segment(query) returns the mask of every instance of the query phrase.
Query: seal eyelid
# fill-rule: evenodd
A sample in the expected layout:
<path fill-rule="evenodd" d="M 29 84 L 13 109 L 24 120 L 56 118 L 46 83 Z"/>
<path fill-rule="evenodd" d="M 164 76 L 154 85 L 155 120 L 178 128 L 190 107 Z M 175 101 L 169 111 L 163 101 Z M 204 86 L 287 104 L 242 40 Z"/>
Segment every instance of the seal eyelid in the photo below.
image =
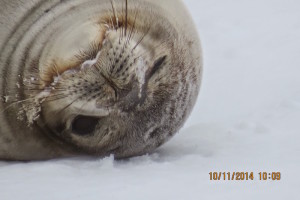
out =
<path fill-rule="evenodd" d="M 150 71 L 148 75 L 148 78 L 150 78 L 158 71 L 165 61 L 167 57 L 165 54 L 164 56 L 163 56 L 159 58 L 154 62 L 153 66 Z"/>

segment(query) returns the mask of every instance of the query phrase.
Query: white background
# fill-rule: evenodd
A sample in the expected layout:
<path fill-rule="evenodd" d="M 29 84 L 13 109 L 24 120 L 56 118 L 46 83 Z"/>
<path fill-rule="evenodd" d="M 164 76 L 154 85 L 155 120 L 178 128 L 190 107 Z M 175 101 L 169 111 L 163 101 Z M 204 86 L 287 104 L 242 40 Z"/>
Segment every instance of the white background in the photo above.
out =
<path fill-rule="evenodd" d="M 14 163 L 0 162 L 0 200 L 26 199 L 31 200 L 55 200 L 148 199 L 154 200 L 167 199 L 201 200 L 267 199 L 273 200 L 285 199 L 294 200 L 299 199 L 300 179 L 300 57 L 300 1 L 296 0 L 185 0 L 194 19 L 202 41 L 205 67 L 202 86 L 199 98 L 193 113 L 188 122 L 178 135 L 152 155 L 135 158 L 125 161 L 114 161 L 112 157 L 101 159 L 91 159 L 81 158 L 29 163 Z M 209 172 L 254 172 L 255 181 L 209 181 Z M 259 181 L 258 172 L 282 172 L 282 181 Z"/>

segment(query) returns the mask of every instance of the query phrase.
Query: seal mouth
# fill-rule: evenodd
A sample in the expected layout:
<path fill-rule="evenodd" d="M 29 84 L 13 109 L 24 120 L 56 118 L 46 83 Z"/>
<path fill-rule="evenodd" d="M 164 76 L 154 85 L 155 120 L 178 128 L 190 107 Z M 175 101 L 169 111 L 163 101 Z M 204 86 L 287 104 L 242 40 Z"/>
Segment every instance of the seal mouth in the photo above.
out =
<path fill-rule="evenodd" d="M 79 115 L 77 116 L 76 116 L 72 123 L 71 128 L 72 132 L 77 135 L 83 136 L 87 135 L 91 135 L 95 131 L 97 124 L 98 126 L 99 118 L 88 116 Z"/>

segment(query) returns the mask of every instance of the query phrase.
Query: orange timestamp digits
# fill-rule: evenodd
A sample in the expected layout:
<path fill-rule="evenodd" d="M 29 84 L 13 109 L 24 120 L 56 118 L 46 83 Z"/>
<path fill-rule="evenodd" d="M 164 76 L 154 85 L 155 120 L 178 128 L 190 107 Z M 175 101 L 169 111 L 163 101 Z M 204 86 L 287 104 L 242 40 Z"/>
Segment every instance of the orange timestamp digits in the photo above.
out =
<path fill-rule="evenodd" d="M 213 181 L 251 181 L 255 180 L 255 177 L 254 172 L 210 172 L 209 175 L 210 180 Z M 259 172 L 258 175 L 258 180 L 262 180 L 266 181 L 267 180 L 271 180 L 276 181 L 281 180 L 281 173 L 279 172 L 270 172 L 272 173 L 264 172 Z"/>

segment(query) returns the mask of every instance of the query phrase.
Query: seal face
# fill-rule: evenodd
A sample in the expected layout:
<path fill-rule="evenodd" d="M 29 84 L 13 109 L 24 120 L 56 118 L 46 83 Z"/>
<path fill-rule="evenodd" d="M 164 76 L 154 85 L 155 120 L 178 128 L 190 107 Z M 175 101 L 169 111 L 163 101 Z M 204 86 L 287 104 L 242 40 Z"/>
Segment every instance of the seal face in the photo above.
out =
<path fill-rule="evenodd" d="M 188 14 L 183 21 L 173 20 L 174 12 L 167 13 L 166 7 L 174 3 L 176 11 L 186 12 L 179 1 L 166 1 L 161 7 L 158 1 L 109 1 L 80 0 L 76 1 L 55 2 L 38 1 L 33 13 L 26 15 L 9 38 L 2 42 L 4 51 L 1 55 L 1 96 L 3 97 L 1 117 L 0 142 L 0 158 L 26 160 L 43 159 L 84 154 L 103 156 L 114 154 L 117 159 L 140 155 L 151 152 L 176 133 L 186 120 L 195 102 L 199 89 L 202 69 L 201 56 L 198 39 Z M 28 34 L 18 35 L 19 29 L 26 29 Z"/>

